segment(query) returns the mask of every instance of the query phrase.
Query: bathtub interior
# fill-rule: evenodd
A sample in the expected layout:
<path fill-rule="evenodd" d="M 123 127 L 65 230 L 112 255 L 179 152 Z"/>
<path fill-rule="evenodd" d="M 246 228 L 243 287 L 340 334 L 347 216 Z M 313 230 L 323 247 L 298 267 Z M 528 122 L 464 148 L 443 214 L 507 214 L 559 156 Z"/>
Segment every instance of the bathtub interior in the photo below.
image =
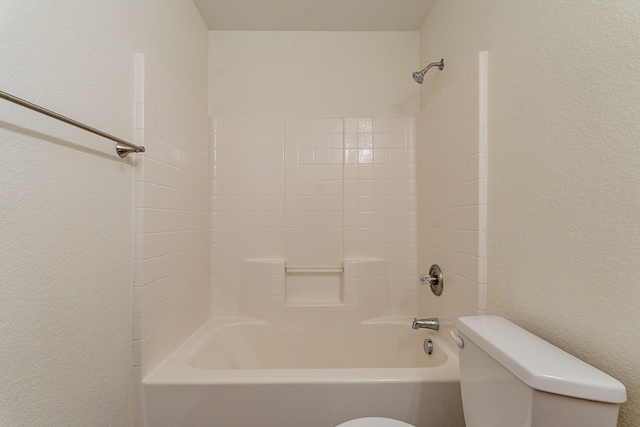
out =
<path fill-rule="evenodd" d="M 215 318 L 209 321 L 143 379 L 144 417 L 148 427 L 214 425 L 218 427 L 259 426 L 264 427 L 331 427 L 353 418 L 372 416 L 395 418 L 417 426 L 434 427 L 464 427 L 460 394 L 457 349 L 448 338 L 448 322 L 441 331 L 411 330 L 410 319 L 389 318 L 349 325 L 275 325 L 255 319 Z M 337 355 L 352 354 L 333 363 L 325 354 L 308 364 L 313 352 L 328 346 Z M 246 354 L 232 364 L 218 351 L 221 347 L 228 350 L 234 346 Z M 411 356 L 400 365 L 391 361 L 394 352 L 410 352 Z M 428 356 L 421 346 L 426 337 L 434 342 L 434 355 Z M 290 348 L 290 337 L 299 337 L 301 341 L 299 348 Z M 388 343 L 393 334 L 401 336 L 394 342 Z M 266 356 L 260 352 L 282 350 Z M 263 343 L 247 342 L 256 338 L 262 339 Z M 286 363 L 277 359 L 285 354 Z M 229 342 L 228 337 L 240 341 Z M 359 348 L 363 340 L 365 348 Z"/>
<path fill-rule="evenodd" d="M 313 325 L 290 324 L 286 323 L 269 324 L 264 321 L 239 321 L 215 328 L 203 328 L 202 338 L 194 338 L 193 353 L 189 358 L 190 365 L 200 369 L 322 369 L 345 368 L 399 368 L 432 367 L 444 364 L 447 359 L 446 353 L 438 345 L 430 355 L 422 351 L 425 340 L 434 338 L 424 330 L 413 331 L 406 324 L 392 323 L 377 323 Z"/>

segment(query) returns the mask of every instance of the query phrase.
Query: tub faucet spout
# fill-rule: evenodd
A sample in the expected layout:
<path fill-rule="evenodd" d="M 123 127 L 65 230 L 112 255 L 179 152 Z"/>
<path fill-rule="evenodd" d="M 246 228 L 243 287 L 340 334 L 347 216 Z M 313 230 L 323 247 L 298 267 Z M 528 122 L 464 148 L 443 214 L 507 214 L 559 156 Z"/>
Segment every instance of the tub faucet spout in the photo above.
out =
<path fill-rule="evenodd" d="M 439 330 L 440 324 L 439 325 L 439 320 L 438 318 L 434 318 L 420 319 L 414 318 L 412 325 L 412 329 L 416 329 L 423 328 L 434 330 Z"/>

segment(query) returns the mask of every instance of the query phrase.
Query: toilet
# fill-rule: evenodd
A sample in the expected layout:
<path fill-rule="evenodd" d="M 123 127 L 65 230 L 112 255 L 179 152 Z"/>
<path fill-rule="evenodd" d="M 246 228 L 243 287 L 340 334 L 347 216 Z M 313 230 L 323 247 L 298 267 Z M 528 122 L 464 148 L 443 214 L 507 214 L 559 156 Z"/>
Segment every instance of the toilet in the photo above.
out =
<path fill-rule="evenodd" d="M 616 427 L 618 418 L 619 405 L 627 400 L 624 384 L 503 318 L 496 316 L 471 316 L 458 319 L 457 326 L 458 334 L 455 338 L 460 348 L 460 378 L 463 408 L 466 427 Z M 370 417 L 347 421 L 336 427 L 412 427 L 405 422 L 383 418 Z"/>
<path fill-rule="evenodd" d="M 352 420 L 342 423 L 336 427 L 415 427 L 410 424 L 397 420 L 387 418 L 377 417 L 369 417 L 365 418 L 360 418 Z"/>

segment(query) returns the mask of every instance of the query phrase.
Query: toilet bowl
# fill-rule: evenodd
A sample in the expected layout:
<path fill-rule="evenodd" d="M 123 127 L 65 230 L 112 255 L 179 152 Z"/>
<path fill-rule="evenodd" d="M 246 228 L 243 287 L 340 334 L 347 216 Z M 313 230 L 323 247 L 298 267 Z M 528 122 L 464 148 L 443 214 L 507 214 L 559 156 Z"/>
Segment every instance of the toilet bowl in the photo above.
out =
<path fill-rule="evenodd" d="M 626 387 L 615 379 L 501 317 L 493 316 L 471 316 L 458 319 L 457 326 L 460 335 L 454 339 L 460 348 L 460 381 L 465 422 L 467 427 L 512 427 L 519 424 L 534 427 L 560 426 L 565 427 L 616 427 L 618 417 L 619 405 L 626 401 Z M 336 427 L 413 427 L 405 422 L 383 418 L 368 417 L 356 419 L 343 423 Z"/>
<path fill-rule="evenodd" d="M 415 427 L 410 424 L 397 420 L 387 418 L 375 417 L 368 417 L 364 418 L 360 418 L 351 420 L 340 424 L 335 427 Z"/>

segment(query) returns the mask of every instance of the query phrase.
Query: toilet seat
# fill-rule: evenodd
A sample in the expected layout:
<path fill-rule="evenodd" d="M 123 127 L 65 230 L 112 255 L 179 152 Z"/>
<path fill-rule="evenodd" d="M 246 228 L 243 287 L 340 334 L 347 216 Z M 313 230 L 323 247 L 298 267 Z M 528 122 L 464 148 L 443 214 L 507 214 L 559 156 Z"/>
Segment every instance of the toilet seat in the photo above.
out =
<path fill-rule="evenodd" d="M 350 420 L 340 424 L 335 427 L 415 427 L 407 423 L 397 420 L 387 418 L 377 417 L 364 417 L 366 418 L 361 418 Z"/>

